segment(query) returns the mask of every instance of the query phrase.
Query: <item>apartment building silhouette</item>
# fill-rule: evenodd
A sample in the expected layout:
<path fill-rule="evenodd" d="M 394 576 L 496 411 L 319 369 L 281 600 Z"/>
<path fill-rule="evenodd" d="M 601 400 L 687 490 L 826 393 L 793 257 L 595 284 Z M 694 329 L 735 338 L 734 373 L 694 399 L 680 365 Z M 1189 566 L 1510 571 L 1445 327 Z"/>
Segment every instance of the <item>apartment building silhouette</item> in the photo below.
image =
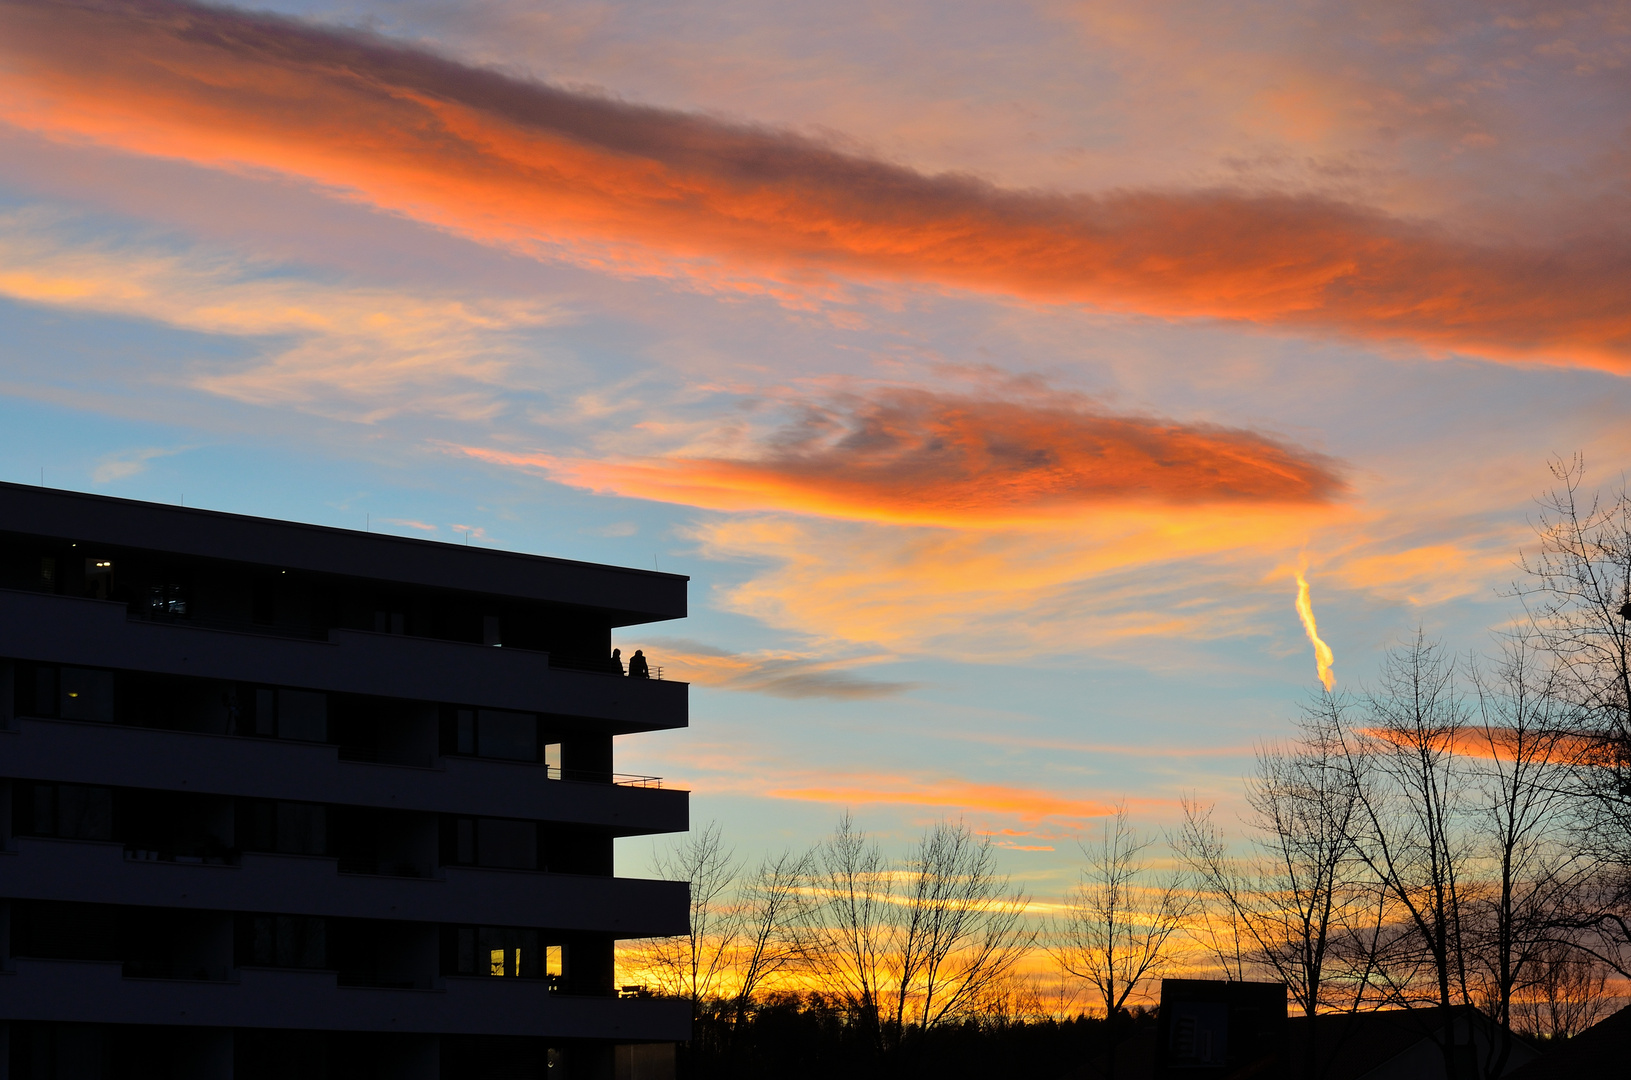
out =
<path fill-rule="evenodd" d="M 0 1030 L 9 1080 L 145 1077 L 448 1080 L 538 1077 L 604 1080 L 671 1073 L 672 1043 L 689 1037 L 686 1003 L 618 996 L 612 959 L 616 940 L 686 932 L 685 884 L 613 877 L 613 838 L 686 830 L 688 793 L 615 772 L 613 737 L 686 725 L 686 684 L 624 677 L 609 661 L 613 629 L 685 616 L 685 577 L 7 484 L 0 485 L 0 956 Z"/>

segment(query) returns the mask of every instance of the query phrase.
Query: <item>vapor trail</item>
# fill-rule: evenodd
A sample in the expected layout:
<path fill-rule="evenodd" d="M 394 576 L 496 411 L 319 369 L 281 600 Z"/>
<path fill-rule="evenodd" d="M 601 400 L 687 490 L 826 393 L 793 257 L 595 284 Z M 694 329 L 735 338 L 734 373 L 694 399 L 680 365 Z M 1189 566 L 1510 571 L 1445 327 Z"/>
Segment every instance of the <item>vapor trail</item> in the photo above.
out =
<path fill-rule="evenodd" d="M 1310 597 L 1310 587 L 1301 567 L 1296 572 L 1297 592 L 1295 607 L 1308 637 L 1314 648 L 1318 676 L 1328 694 L 1334 690 L 1335 679 L 1331 669 L 1334 662 L 1334 653 L 1319 635 Z"/>

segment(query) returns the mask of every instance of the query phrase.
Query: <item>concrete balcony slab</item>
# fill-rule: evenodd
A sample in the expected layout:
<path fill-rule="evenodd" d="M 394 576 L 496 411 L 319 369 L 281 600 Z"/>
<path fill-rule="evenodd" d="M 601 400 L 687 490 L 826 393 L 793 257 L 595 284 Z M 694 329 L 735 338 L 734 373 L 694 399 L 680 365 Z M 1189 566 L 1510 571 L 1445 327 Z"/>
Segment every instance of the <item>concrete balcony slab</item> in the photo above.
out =
<path fill-rule="evenodd" d="M 0 1015 L 13 1020 L 45 1020 L 96 1023 L 444 1034 L 504 1035 L 625 1041 L 681 1041 L 690 1038 L 689 1004 L 683 1001 L 633 1000 L 552 994 L 541 981 L 488 978 L 448 978 L 436 990 L 393 990 L 337 986 L 334 973 L 239 969 L 228 983 L 123 978 L 119 963 L 18 959 L 0 978 Z"/>
<path fill-rule="evenodd" d="M 593 722 L 605 733 L 621 734 L 686 727 L 688 684 L 550 667 L 548 653 L 484 646 L 399 635 L 332 629 L 327 641 L 132 619 L 121 603 L 15 590 L 0 590 L 0 657 L 38 662 L 133 670 L 535 712 Z"/>
<path fill-rule="evenodd" d="M 149 861 L 127 858 L 122 845 L 108 842 L 15 838 L 15 850 L 0 853 L 0 896 L 16 899 L 108 903 L 155 907 L 398 920 L 437 923 L 475 923 L 601 933 L 623 938 L 684 934 L 688 926 L 688 885 L 680 882 L 447 866 L 429 878 L 340 873 L 334 858 L 246 853 L 236 865 Z"/>
<path fill-rule="evenodd" d="M 502 817 L 594 826 L 621 837 L 687 830 L 689 793 L 682 790 L 548 779 L 544 765 L 439 757 L 434 768 L 415 768 L 340 760 L 334 745 L 128 727 L 91 722 L 18 718 L 9 730 L 0 730 L 0 777 L 190 792 L 430 812 Z"/>

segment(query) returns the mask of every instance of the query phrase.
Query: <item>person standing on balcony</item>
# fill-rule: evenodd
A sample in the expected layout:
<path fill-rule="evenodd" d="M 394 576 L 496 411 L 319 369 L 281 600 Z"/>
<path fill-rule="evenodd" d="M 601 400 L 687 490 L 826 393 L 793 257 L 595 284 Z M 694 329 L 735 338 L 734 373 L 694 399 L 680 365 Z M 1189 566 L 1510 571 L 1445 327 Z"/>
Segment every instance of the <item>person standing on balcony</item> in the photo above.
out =
<path fill-rule="evenodd" d="M 649 678 L 649 667 L 641 649 L 636 649 L 630 660 L 628 673 L 629 677 L 642 678 Z"/>
<path fill-rule="evenodd" d="M 611 658 L 611 664 L 616 673 L 621 676 L 625 673 L 621 659 L 621 653 L 620 649 L 614 648 Z"/>

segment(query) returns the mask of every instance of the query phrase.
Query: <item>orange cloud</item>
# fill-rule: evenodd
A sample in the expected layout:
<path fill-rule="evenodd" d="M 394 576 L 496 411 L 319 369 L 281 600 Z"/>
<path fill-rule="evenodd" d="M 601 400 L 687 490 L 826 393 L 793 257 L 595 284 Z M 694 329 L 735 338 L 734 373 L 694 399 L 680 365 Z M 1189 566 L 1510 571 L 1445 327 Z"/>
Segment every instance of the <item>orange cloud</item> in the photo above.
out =
<path fill-rule="evenodd" d="M 166 0 L 0 1 L 0 119 L 63 140 L 85 140 L 216 168 L 284 173 L 479 240 L 630 272 L 758 281 L 757 288 L 808 288 L 830 275 L 915 281 L 1056 302 L 1078 302 L 1169 317 L 1228 319 L 1500 356 L 1595 364 L 1622 371 L 1631 366 L 1631 254 L 1611 240 L 1566 242 L 1546 249 L 1478 245 L 1432 228 L 1326 199 L 1220 191 L 1121 191 L 1095 196 L 1004 190 L 966 176 L 924 174 L 785 133 L 619 102 L 473 68 L 371 37 Z"/>
<path fill-rule="evenodd" d="M 763 793 L 769 797 L 849 805 L 893 804 L 952 809 L 964 812 L 1011 815 L 1029 823 L 1048 818 L 1078 820 L 1105 816 L 1115 812 L 1115 805 L 1032 789 L 957 780 L 928 780 L 891 776 L 850 776 L 840 778 L 838 783 L 769 789 Z"/>
<path fill-rule="evenodd" d="M 561 482 L 604 492 L 728 511 L 783 510 L 841 518 L 910 524 L 987 525 L 1054 519 L 1109 502 L 1324 504 L 1346 489 L 1332 461 L 1243 429 L 1116 414 L 1065 396 L 1033 401 L 980 398 L 894 388 L 863 398 L 807 407 L 802 422 L 764 441 L 749 459 L 680 456 L 635 462 L 575 460 L 464 447 L 465 454 L 500 463 L 540 468 Z"/>
<path fill-rule="evenodd" d="M 1460 756 L 1492 760 L 1515 761 L 1521 757 L 1532 763 L 1550 763 L 1560 765 L 1579 763 L 1593 764 L 1606 763 L 1612 751 L 1608 739 L 1558 730 L 1529 731 L 1521 741 L 1510 729 L 1468 725 L 1434 737 L 1433 744 Z M 1402 746 L 1413 744 L 1408 734 L 1381 728 L 1363 728 L 1361 734 Z"/>

